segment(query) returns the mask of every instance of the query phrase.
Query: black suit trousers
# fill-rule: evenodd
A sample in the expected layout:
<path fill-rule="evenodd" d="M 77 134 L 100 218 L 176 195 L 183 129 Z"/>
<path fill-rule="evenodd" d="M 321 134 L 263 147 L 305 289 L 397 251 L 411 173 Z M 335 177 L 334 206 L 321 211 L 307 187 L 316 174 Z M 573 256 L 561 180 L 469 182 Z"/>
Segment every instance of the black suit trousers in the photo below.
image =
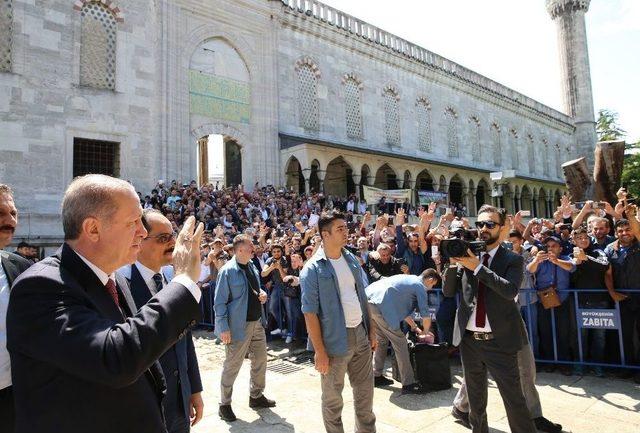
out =
<path fill-rule="evenodd" d="M 13 393 L 12 386 L 10 386 L 0 390 L 0 426 L 3 432 L 12 433 L 15 431 L 15 409 Z"/>
<path fill-rule="evenodd" d="M 506 351 L 498 346 L 495 340 L 481 341 L 476 340 L 466 333 L 462 338 L 460 348 L 464 374 L 468 394 L 470 410 L 469 419 L 473 433 L 489 433 L 486 410 L 488 390 L 487 371 L 491 374 L 496 382 L 505 407 L 511 432 L 516 433 L 536 433 L 536 429 L 530 415 L 522 390 L 517 359 L 517 352 Z"/>

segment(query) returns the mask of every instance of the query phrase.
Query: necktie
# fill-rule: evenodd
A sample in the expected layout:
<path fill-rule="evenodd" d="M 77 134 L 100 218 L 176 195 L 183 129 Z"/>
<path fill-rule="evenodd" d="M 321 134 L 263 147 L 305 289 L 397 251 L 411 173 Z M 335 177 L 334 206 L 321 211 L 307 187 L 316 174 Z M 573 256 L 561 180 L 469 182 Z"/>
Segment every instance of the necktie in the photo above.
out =
<path fill-rule="evenodd" d="M 486 286 L 480 281 L 478 281 L 478 288 L 476 310 L 475 325 L 479 328 L 484 328 L 486 321 L 486 309 L 485 302 Z M 488 268 L 490 254 L 485 253 L 483 259 L 483 265 Z"/>
<path fill-rule="evenodd" d="M 161 274 L 159 273 L 157 273 L 152 276 L 156 289 L 156 293 L 160 291 L 163 287 L 163 279 Z"/>
<path fill-rule="evenodd" d="M 119 307 L 119 301 L 118 294 L 114 280 L 110 279 L 109 279 L 105 286 L 109 294 L 113 300 L 117 307 Z"/>

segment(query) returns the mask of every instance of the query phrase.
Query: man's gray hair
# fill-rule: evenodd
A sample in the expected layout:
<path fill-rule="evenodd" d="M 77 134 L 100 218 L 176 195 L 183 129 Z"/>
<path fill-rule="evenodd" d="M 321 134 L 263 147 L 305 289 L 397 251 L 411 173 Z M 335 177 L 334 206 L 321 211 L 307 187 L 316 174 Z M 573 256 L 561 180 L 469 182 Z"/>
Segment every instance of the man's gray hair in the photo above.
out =
<path fill-rule="evenodd" d="M 117 210 L 115 193 L 119 192 L 130 191 L 135 194 L 135 189 L 127 181 L 100 174 L 90 174 L 73 179 L 66 191 L 62 203 L 62 218 L 65 240 L 74 240 L 78 238 L 82 230 L 82 225 L 86 218 L 93 217 L 110 219 Z"/>
<path fill-rule="evenodd" d="M 0 195 L 6 194 L 13 198 L 13 192 L 11 188 L 8 185 L 0 183 Z"/>

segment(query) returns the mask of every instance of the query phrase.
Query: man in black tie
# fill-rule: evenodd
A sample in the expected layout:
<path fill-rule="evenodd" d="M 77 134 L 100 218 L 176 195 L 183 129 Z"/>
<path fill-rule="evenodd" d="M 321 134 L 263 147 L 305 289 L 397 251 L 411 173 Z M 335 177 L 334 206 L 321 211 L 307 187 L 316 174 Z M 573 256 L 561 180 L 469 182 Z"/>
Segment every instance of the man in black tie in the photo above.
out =
<path fill-rule="evenodd" d="M 524 345 L 528 344 L 528 339 L 516 300 L 524 273 L 524 259 L 501 246 L 501 231 L 505 225 L 505 213 L 491 206 L 485 205 L 479 209 L 476 225 L 481 239 L 487 243 L 486 251 L 480 259 L 468 251 L 468 256 L 452 258 L 444 275 L 443 290 L 445 296 L 451 297 L 461 292 L 460 304 L 457 311 L 453 339 L 454 346 L 459 344 L 470 407 L 469 420 L 473 433 L 488 433 L 486 409 L 487 399 L 487 370 L 496 382 L 504 403 L 510 427 L 513 433 L 535 433 L 536 429 L 528 411 L 520 382 L 517 353 Z"/>
<path fill-rule="evenodd" d="M 14 432 L 15 417 L 11 373 L 10 357 L 6 347 L 7 336 L 6 329 L 6 316 L 11 287 L 16 278 L 30 266 L 31 262 L 20 256 L 3 250 L 11 243 L 18 221 L 18 212 L 13 199 L 13 191 L 6 185 L 0 183 L 0 318 L 0 425 L 4 431 L 10 433 Z"/>
<path fill-rule="evenodd" d="M 126 280 L 115 273 L 117 269 L 136 260 L 142 240 L 148 235 L 141 222 L 142 209 L 135 189 L 125 181 L 102 175 L 87 175 L 75 179 L 66 190 L 62 204 L 62 218 L 65 242 L 56 254 L 33 265 L 18 278 L 12 288 L 7 316 L 7 330 L 16 412 L 16 433 L 166 433 L 161 403 L 166 388 L 158 359 L 194 326 L 199 315 L 200 290 L 194 282 L 200 274 L 200 244 L 204 225 L 196 226 L 194 217 L 188 218 L 176 241 L 172 260 L 176 277 L 137 311 Z"/>
<path fill-rule="evenodd" d="M 203 411 L 202 388 L 197 358 L 190 330 L 179 341 L 161 356 L 160 361 L 167 385 L 167 393 L 163 405 L 168 433 L 185 433 L 202 418 Z M 143 209 L 142 222 L 149 235 L 142 241 L 137 261 L 133 265 L 128 265 L 119 271 L 129 282 L 132 296 L 138 309 L 147 303 L 149 299 L 165 287 L 167 283 L 161 272 L 162 266 L 171 264 L 176 235 L 169 220 L 159 211 L 152 209 Z"/>

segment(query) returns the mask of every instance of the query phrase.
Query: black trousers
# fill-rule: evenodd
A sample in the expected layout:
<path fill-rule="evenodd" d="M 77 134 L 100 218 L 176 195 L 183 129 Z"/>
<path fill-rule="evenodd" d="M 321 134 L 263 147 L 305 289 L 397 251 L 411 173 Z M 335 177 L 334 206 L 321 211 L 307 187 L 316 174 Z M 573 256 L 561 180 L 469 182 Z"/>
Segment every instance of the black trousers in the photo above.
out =
<path fill-rule="evenodd" d="M 190 430 L 190 424 L 189 420 L 185 415 L 184 407 L 182 402 L 180 381 L 174 376 L 166 377 L 167 383 L 167 394 L 163 402 L 167 428 L 168 433 L 188 433 Z"/>
<path fill-rule="evenodd" d="M 0 390 L 0 429 L 4 432 L 11 433 L 15 431 L 15 414 L 14 401 L 12 389 L 12 385 L 4 388 Z"/>
<path fill-rule="evenodd" d="M 531 417 L 522 391 L 516 351 L 512 352 L 507 352 L 500 348 L 494 340 L 478 341 L 466 333 L 461 340 L 460 349 L 470 408 L 469 419 L 473 433 L 489 433 L 486 410 L 488 391 L 487 371 L 491 374 L 496 382 L 505 407 L 511 432 L 516 433 L 536 433 L 536 429 Z"/>

